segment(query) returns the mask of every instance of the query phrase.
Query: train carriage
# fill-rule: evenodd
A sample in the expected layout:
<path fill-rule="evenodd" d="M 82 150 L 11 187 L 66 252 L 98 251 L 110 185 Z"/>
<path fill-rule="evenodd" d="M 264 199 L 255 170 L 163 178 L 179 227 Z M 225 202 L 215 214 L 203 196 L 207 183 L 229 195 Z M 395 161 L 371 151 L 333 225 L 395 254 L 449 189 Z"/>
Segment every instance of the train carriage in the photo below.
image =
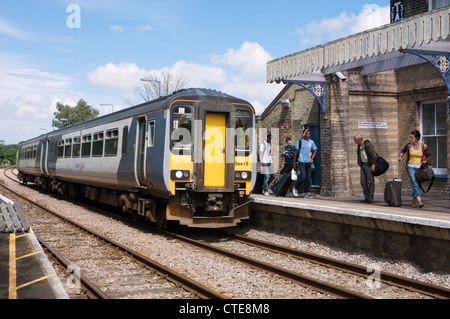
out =
<path fill-rule="evenodd" d="M 44 189 L 58 193 L 62 196 L 79 196 L 121 207 L 123 211 L 135 217 L 142 216 L 161 226 L 169 219 L 191 227 L 204 227 L 213 228 L 234 226 L 240 221 L 249 217 L 249 196 L 256 180 L 256 142 L 254 109 L 248 102 L 213 90 L 203 89 L 186 89 L 165 97 L 43 135 L 19 144 L 17 156 L 17 166 L 22 183 L 32 182 Z"/>

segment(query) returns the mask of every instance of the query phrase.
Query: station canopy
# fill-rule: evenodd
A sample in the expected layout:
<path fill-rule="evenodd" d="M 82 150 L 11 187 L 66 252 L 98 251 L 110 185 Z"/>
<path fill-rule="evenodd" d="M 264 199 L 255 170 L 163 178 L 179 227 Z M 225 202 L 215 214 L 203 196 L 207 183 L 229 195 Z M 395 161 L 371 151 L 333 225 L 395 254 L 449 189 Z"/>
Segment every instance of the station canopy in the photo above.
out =
<path fill-rule="evenodd" d="M 426 61 L 432 64 L 439 71 L 445 82 L 450 95 L 450 6 L 418 15 L 390 24 L 343 38 L 280 58 L 267 62 L 267 82 L 301 83 L 325 83 L 325 75 L 361 67 L 364 75 L 395 69 L 398 69 L 422 63 Z"/>

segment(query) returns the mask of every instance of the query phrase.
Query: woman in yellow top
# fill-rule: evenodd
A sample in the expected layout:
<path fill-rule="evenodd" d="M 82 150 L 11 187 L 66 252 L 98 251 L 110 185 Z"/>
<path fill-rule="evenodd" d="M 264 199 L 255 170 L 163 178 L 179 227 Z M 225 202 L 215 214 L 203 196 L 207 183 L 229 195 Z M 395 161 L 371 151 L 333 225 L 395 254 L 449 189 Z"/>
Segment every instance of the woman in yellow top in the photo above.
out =
<path fill-rule="evenodd" d="M 412 186 L 413 194 L 412 207 L 417 207 L 422 208 L 424 205 L 421 199 L 421 194 L 419 185 L 415 178 L 415 173 L 420 167 L 422 163 L 426 163 L 431 164 L 432 154 L 430 150 L 426 144 L 420 142 L 421 135 L 419 131 L 413 130 L 410 134 L 410 143 L 406 144 L 404 148 L 400 152 L 398 159 L 400 162 L 404 154 L 407 154 L 407 164 L 408 174 L 410 178 Z"/>

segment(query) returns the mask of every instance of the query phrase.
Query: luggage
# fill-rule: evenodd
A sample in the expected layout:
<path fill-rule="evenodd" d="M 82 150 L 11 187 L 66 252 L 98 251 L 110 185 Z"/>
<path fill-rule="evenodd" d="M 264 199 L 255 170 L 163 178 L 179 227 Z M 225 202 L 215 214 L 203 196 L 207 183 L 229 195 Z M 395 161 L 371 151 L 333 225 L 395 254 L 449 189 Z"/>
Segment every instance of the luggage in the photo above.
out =
<path fill-rule="evenodd" d="M 253 189 L 253 194 L 262 194 L 263 192 L 263 183 L 264 175 L 259 172 L 257 172 L 257 176 L 255 185 Z"/>
<path fill-rule="evenodd" d="M 286 196 L 288 190 L 292 182 L 291 176 L 290 172 L 280 176 L 273 184 L 272 188 L 271 186 L 272 191 L 277 197 L 282 196 L 282 197 Z"/>
<path fill-rule="evenodd" d="M 430 190 L 433 184 L 435 179 L 435 175 L 433 169 L 429 166 L 425 166 L 422 164 L 420 168 L 415 172 L 415 176 L 416 180 L 420 187 L 423 193 L 428 193 Z M 427 191 L 425 191 L 422 185 L 423 181 L 424 183 L 426 181 L 430 181 Z"/>
<path fill-rule="evenodd" d="M 374 175 L 375 177 L 383 175 L 389 168 L 390 165 L 389 164 L 385 159 L 378 155 L 377 156 L 377 160 L 375 166 L 375 170 Z"/>
<path fill-rule="evenodd" d="M 401 196 L 402 188 L 402 181 L 400 177 L 401 163 L 400 161 L 399 163 L 399 167 L 398 178 L 396 178 L 392 181 L 390 181 L 386 182 L 386 186 L 384 192 L 384 198 L 385 202 L 391 206 L 398 207 L 402 206 L 402 200 Z"/>

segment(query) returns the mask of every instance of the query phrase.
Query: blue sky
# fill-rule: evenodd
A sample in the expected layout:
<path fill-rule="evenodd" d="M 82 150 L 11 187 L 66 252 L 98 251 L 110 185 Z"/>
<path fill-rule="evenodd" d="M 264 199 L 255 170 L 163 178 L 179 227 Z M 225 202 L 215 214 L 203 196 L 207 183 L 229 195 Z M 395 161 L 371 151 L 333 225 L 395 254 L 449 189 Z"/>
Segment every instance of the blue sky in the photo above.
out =
<path fill-rule="evenodd" d="M 248 100 L 260 114 L 282 89 L 282 85 L 266 84 L 266 62 L 346 36 L 389 23 L 389 1 L 368 0 L 336 1 L 301 1 L 231 0 L 227 1 L 181 0 L 156 1 L 128 0 L 105 1 L 101 0 L 17 0 L 0 2 L 0 139 L 7 144 L 17 143 L 52 130 L 51 123 L 56 102 L 73 105 L 82 98 L 99 110 L 101 115 L 111 112 L 112 107 L 99 104 L 114 104 L 114 111 L 131 106 L 124 101 L 130 98 L 133 87 L 140 84 L 139 79 L 147 74 L 159 75 L 164 71 L 176 76 L 183 74 L 188 80 L 188 87 L 204 87 L 218 90 Z"/>

